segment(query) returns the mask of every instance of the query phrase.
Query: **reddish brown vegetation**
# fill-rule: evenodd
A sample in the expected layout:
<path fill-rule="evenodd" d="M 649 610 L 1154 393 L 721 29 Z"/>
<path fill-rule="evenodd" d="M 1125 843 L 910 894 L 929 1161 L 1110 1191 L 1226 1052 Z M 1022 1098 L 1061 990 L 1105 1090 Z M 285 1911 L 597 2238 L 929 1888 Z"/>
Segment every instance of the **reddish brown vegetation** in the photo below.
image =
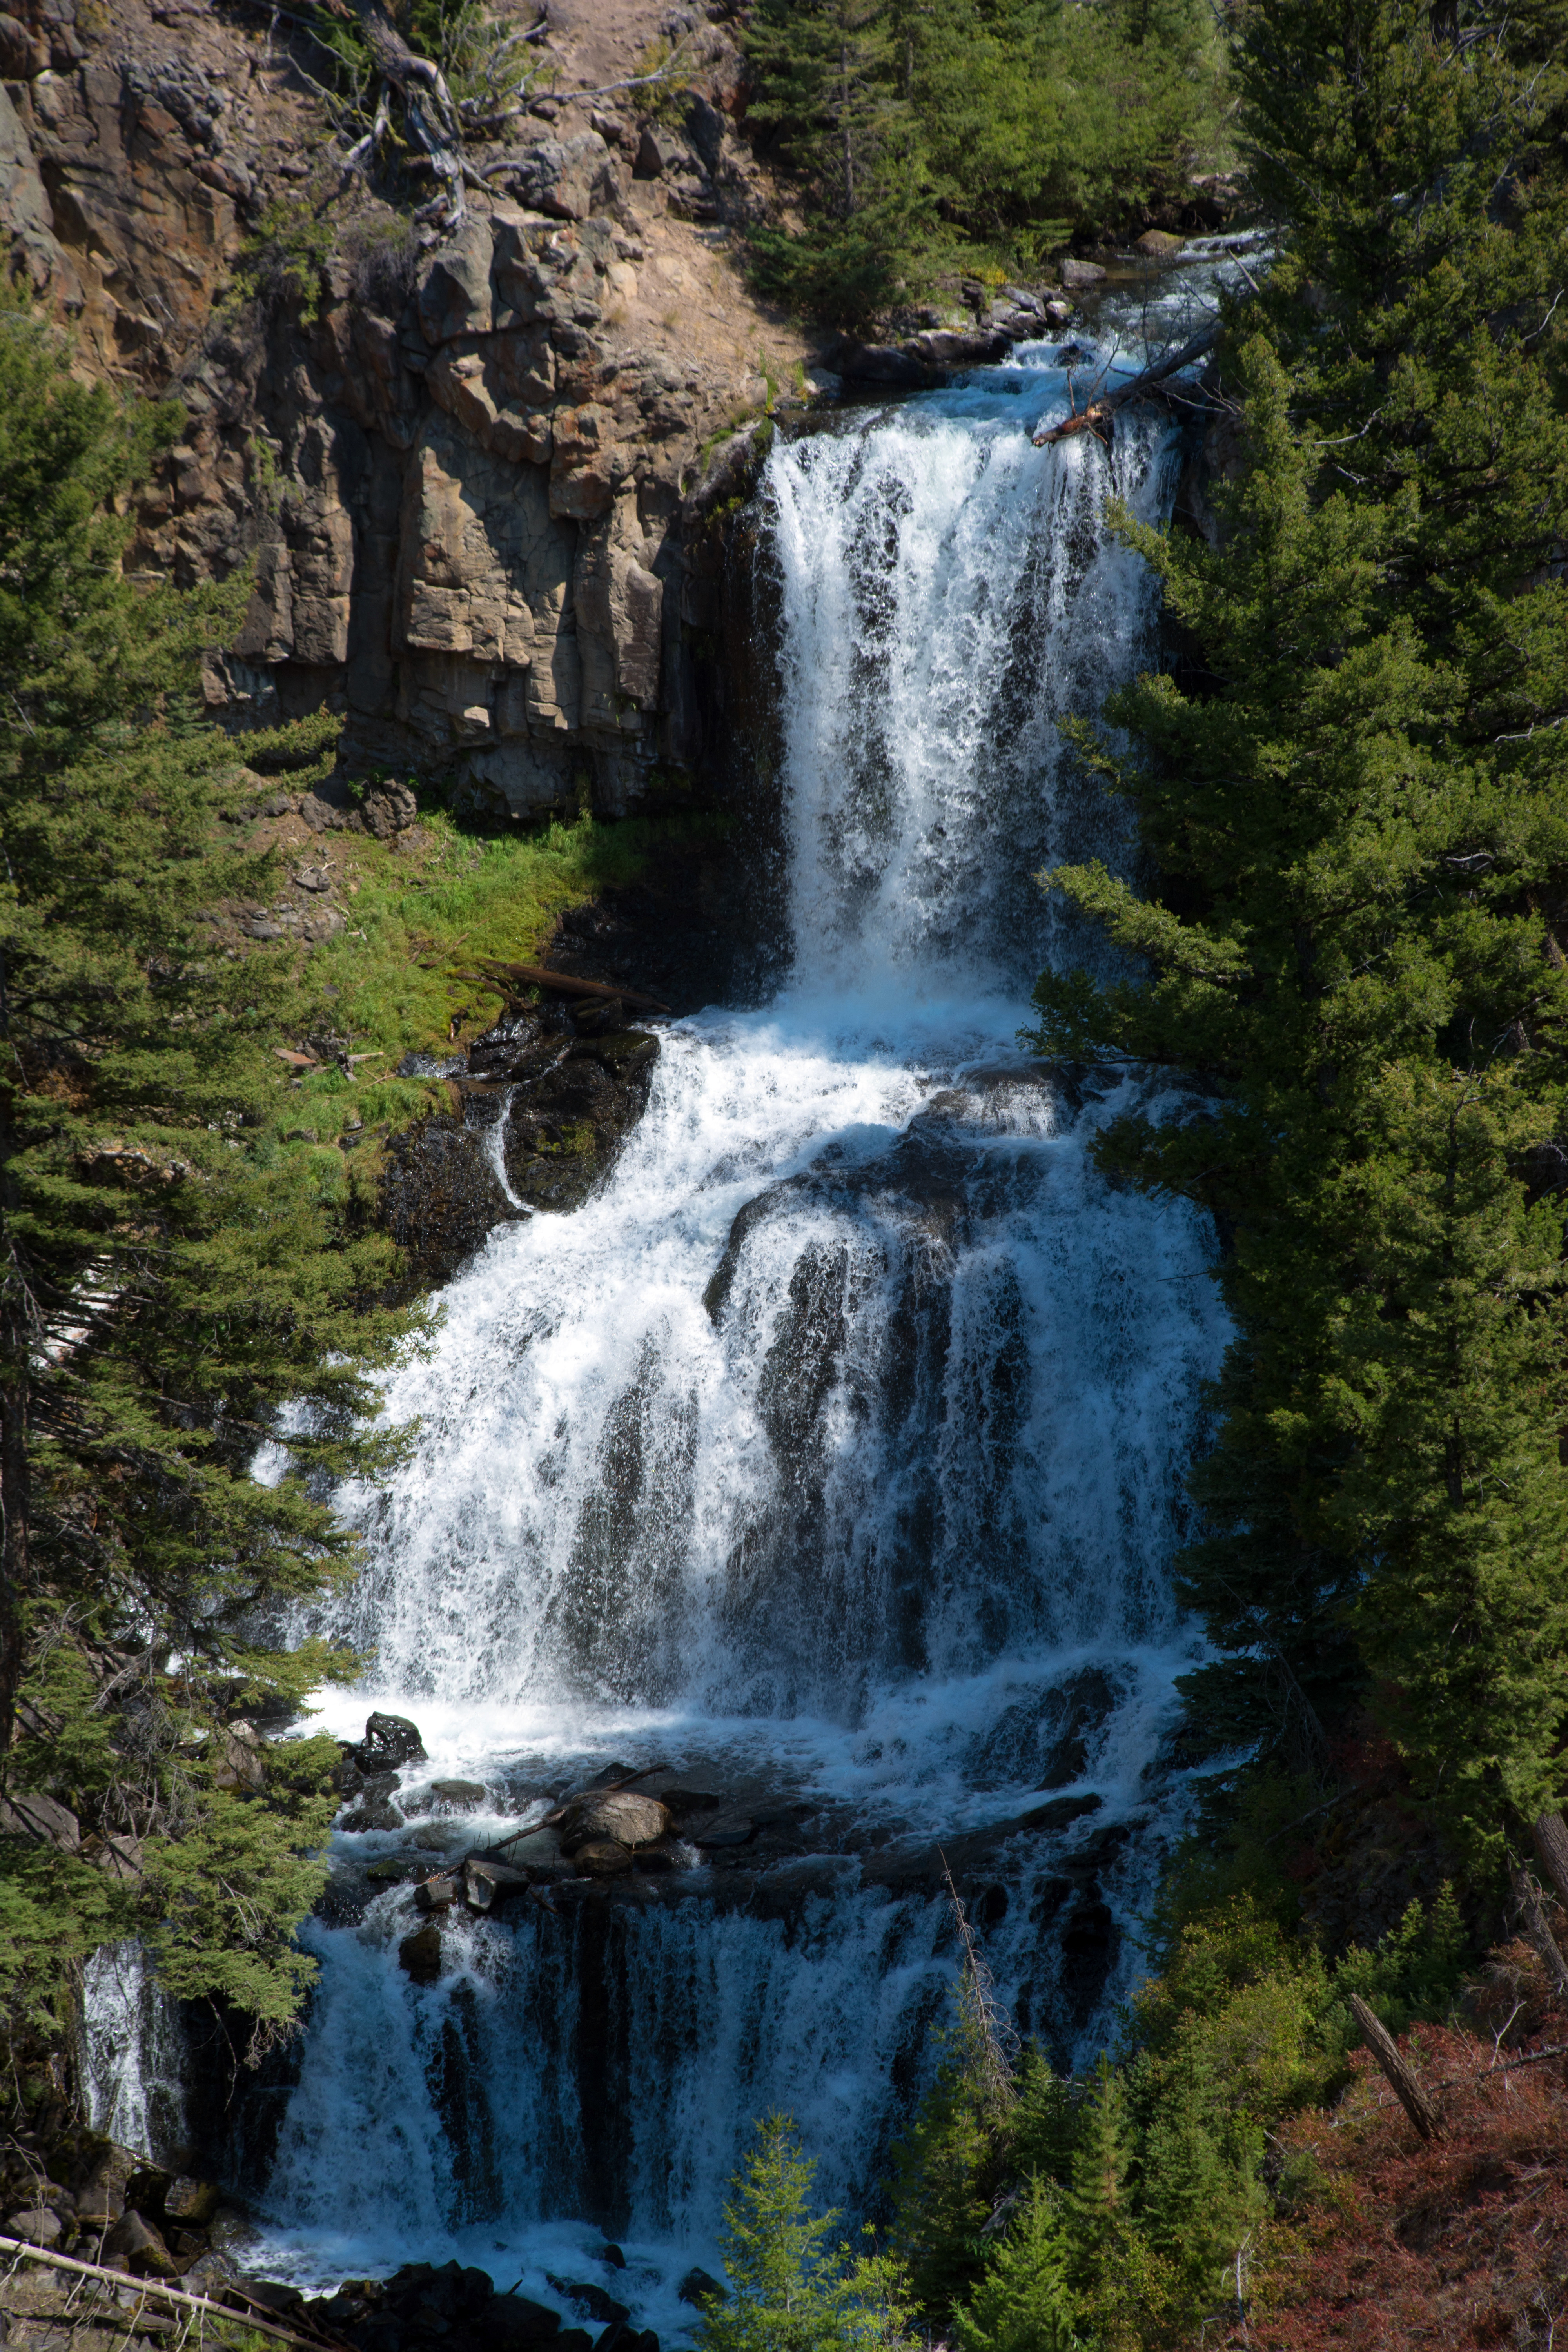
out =
<path fill-rule="evenodd" d="M 1411 2352 L 1428 2346 L 1447 2352 L 1548 2352 L 1554 2340 L 1568 2352 L 1568 2100 L 1563 2059 L 1521 2067 L 1518 2052 L 1458 2032 L 1417 2025 L 1400 2046 L 1441 2098 L 1442 2137 L 1424 2144 L 1364 2051 L 1355 2056 L 1356 2079 L 1332 2113 L 1309 2112 L 1281 2127 L 1282 2189 L 1295 2189 L 1296 2222 L 1276 2239 L 1268 2311 L 1255 2311 L 1229 2342 L 1268 2352 Z M 1496 1959 L 1487 1994 L 1532 1990 L 1531 1954 L 1514 1947 Z"/>

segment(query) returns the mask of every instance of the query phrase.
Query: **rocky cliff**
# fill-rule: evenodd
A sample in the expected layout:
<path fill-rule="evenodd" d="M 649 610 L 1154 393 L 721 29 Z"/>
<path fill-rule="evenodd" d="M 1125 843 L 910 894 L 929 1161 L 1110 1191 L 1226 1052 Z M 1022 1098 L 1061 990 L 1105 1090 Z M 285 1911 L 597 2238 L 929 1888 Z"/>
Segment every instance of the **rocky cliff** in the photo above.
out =
<path fill-rule="evenodd" d="M 806 346 L 750 299 L 731 254 L 732 230 L 768 201 L 733 123 L 745 100 L 739 52 L 702 12 L 623 5 L 584 13 L 597 47 L 578 57 L 569 9 L 549 26 L 563 85 L 584 63 L 614 78 L 658 31 L 683 41 L 692 88 L 675 129 L 591 102 L 543 98 L 471 181 L 457 230 L 426 226 L 342 170 L 304 39 L 265 11 L 218 0 L 15 0 L 0 31 L 0 226 L 34 295 L 74 328 L 80 367 L 184 402 L 187 428 L 138 505 L 134 563 L 193 580 L 254 567 L 244 628 L 205 680 L 215 710 L 247 724 L 326 708 L 342 714 L 349 766 L 416 772 L 470 804 L 525 816 L 586 803 L 611 815 L 689 792 L 715 732 L 702 686 L 721 614 L 711 550 L 699 547 L 701 524 L 737 482 L 737 434 L 778 394 L 809 397 Z"/>

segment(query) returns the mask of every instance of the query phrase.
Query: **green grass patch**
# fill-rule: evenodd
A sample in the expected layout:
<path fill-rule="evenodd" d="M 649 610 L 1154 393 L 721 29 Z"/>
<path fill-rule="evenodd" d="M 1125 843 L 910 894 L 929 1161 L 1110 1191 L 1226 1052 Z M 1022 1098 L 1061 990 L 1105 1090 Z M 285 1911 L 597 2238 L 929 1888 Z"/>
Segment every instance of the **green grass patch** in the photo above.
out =
<path fill-rule="evenodd" d="M 416 842 L 400 846 L 351 835 L 333 838 L 333 859 L 343 886 L 332 897 L 350 915 L 346 930 L 313 950 L 307 971 L 315 1030 L 348 1037 L 352 1053 L 374 1057 L 355 1064 L 352 1078 L 334 1066 L 309 1072 L 289 1092 L 280 1127 L 314 1130 L 289 1149 L 321 1148 L 355 1129 L 390 1131 L 446 1098 L 431 1081 L 397 1076 L 398 1065 L 408 1052 L 453 1055 L 492 1024 L 505 1002 L 500 989 L 459 976 L 478 959 L 538 960 L 562 914 L 604 889 L 635 881 L 659 849 L 719 836 L 725 822 L 713 816 L 596 821 L 588 814 L 526 835 L 477 835 L 443 813 L 422 814 Z"/>

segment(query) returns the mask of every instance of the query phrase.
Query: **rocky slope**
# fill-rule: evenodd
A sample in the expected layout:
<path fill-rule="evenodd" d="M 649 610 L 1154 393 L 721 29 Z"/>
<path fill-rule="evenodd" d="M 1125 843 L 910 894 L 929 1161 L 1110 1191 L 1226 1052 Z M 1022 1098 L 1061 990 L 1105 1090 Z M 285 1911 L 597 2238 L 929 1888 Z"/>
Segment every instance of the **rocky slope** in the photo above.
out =
<path fill-rule="evenodd" d="M 342 174 L 309 68 L 321 57 L 260 10 L 206 0 L 21 0 L 0 23 L 0 229 L 36 297 L 74 325 L 82 368 L 183 400 L 188 428 L 138 507 L 137 564 L 195 580 L 254 562 L 254 592 L 241 634 L 205 679 L 214 709 L 247 724 L 326 707 L 343 715 L 347 763 L 415 772 L 516 816 L 583 803 L 619 814 L 700 770 L 708 742 L 694 646 L 719 621 L 710 568 L 691 553 L 701 520 L 728 487 L 721 444 L 779 393 L 805 394 L 805 344 L 747 295 L 732 253 L 733 230 L 768 200 L 733 122 L 745 91 L 735 44 L 699 11 L 595 10 L 585 53 L 570 12 L 551 37 L 563 85 L 581 63 L 616 79 L 659 26 L 684 42 L 695 85 L 674 131 L 596 102 L 543 99 L 489 158 L 456 235 L 440 236 Z M 252 299 L 223 302 L 239 270 Z"/>

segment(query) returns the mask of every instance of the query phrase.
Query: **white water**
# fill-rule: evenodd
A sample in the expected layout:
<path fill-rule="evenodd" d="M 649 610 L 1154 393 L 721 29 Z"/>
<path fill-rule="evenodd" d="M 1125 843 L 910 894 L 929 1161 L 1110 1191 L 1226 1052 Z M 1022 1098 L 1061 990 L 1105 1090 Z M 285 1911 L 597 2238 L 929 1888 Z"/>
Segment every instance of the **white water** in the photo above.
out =
<path fill-rule="evenodd" d="M 605 1192 L 575 1214 L 505 1227 L 450 1289 L 437 1353 L 392 1383 L 391 1412 L 424 1417 L 417 1455 L 385 1492 L 347 1497 L 369 1559 L 342 1632 L 375 1654 L 371 1687 L 327 1705 L 323 1726 L 355 1736 L 372 1702 L 415 1715 L 432 1757 L 405 1785 L 447 1773 L 486 1782 L 476 1834 L 513 1826 L 521 1792 L 622 1759 L 753 1782 L 840 1809 L 860 1850 L 977 1830 L 1039 1803 L 1042 1784 L 1100 1799 L 1093 1818 L 977 1866 L 990 1961 L 1023 2027 L 1080 2056 L 1135 1961 L 1111 1923 L 1135 1916 L 1183 1798 L 1160 1754 L 1187 1643 L 1167 1589 L 1200 1386 L 1223 1346 L 1205 1229 L 1183 1209 L 1105 1187 L 1089 1159 L 1094 1131 L 1142 1095 L 1128 1077 L 1072 1104 L 1018 1050 L 1033 971 L 1090 952 L 1028 878 L 1056 857 L 1131 855 L 1112 816 L 1075 778 L 1054 727 L 1146 657 L 1152 614 L 1147 577 L 1103 532 L 1108 493 L 1157 516 L 1173 490 L 1174 446 L 1159 422 L 1037 451 L 1028 428 L 1066 402 L 1064 375 L 1041 350 L 945 393 L 779 447 L 764 485 L 784 615 L 780 660 L 794 968 L 765 1011 L 711 1011 L 667 1031 L 648 1109 Z M 718 1873 L 710 1894 L 459 1926 L 437 1986 L 417 1991 L 395 1964 L 414 1919 L 405 1887 L 377 1895 L 358 1927 L 310 1929 L 324 1972 L 266 2193 L 273 2267 L 318 2279 L 458 2251 L 496 2276 L 585 2275 L 599 2221 L 616 2228 L 633 2268 L 598 2275 L 668 2336 L 687 2319 L 671 2284 L 691 2259 L 711 2266 L 723 2189 L 755 2115 L 793 2111 L 835 2202 L 866 2202 L 953 1969 L 944 1903 L 868 1884 L 846 1857 L 812 1884 L 735 1908 Z M 1050 1767 L 1061 1690 L 1098 1692 L 1070 1764 Z M 1073 1878 L 1073 1853 L 1119 1822 L 1131 1839 Z M 1109 1981 L 1075 1979 L 1074 1937 L 1098 1935 Z M 362 1860 L 400 1840 L 344 1836 Z"/>

